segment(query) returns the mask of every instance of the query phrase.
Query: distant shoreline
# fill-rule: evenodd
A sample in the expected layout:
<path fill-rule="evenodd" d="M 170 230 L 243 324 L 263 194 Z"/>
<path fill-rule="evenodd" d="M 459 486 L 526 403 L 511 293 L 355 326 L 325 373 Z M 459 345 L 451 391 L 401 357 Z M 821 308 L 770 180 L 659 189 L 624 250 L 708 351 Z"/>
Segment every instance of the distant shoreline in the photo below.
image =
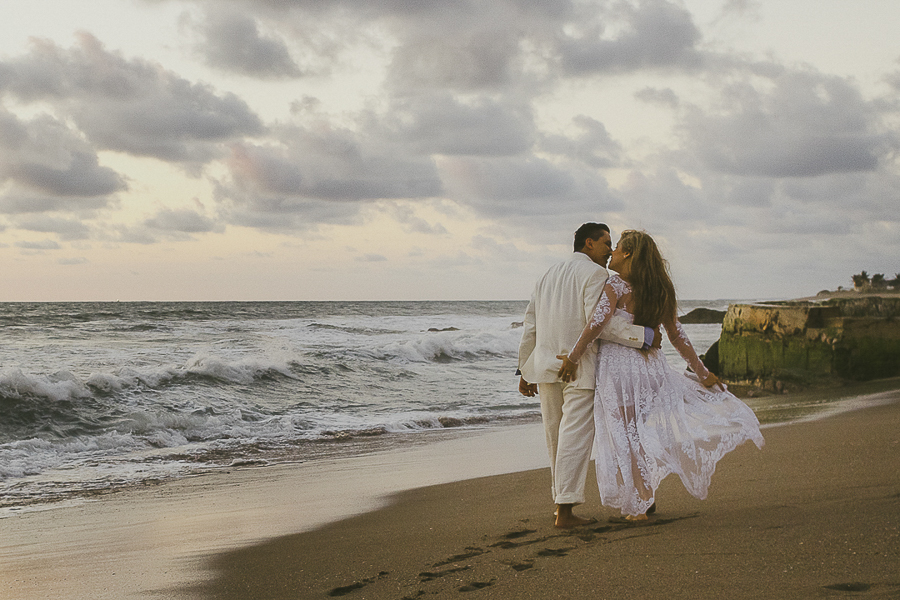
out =
<path fill-rule="evenodd" d="M 813 296 L 808 296 L 789 300 L 797 302 L 801 301 L 810 302 L 817 302 L 826 301 L 832 299 L 855 298 L 880 297 L 900 297 L 900 290 L 891 290 L 869 291 L 863 292 L 852 290 L 846 290 L 830 291 L 824 290 Z"/>

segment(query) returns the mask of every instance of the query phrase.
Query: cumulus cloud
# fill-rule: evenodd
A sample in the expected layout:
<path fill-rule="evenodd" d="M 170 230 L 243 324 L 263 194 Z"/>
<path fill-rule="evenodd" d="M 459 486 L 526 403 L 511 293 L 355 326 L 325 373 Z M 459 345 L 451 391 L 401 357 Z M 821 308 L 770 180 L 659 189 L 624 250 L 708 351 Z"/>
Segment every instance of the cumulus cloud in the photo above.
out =
<path fill-rule="evenodd" d="M 158 232 L 154 232 L 145 227 L 137 226 L 120 226 L 115 229 L 115 239 L 120 242 L 127 243 L 148 245 L 158 243 L 161 238 L 158 234 Z M 182 233 L 181 240 L 191 239 Z"/>
<path fill-rule="evenodd" d="M 720 196 L 730 205 L 741 207 L 758 207 L 770 205 L 778 187 L 778 182 L 772 178 L 758 177 L 741 177 L 730 179 L 728 187 Z"/>
<path fill-rule="evenodd" d="M 620 144 L 613 139 L 602 123 L 590 117 L 580 114 L 573 119 L 573 124 L 580 133 L 573 136 L 555 135 L 547 134 L 543 138 L 539 147 L 542 151 L 563 156 L 579 161 L 592 168 L 606 168 L 617 166 L 622 159 L 623 150 Z"/>
<path fill-rule="evenodd" d="M 728 49 L 730 25 L 751 26 L 764 17 L 758 0 L 723 0 L 700 20 L 677 0 L 178 0 L 193 17 L 196 68 L 212 81 L 224 72 L 265 80 L 274 97 L 261 100 L 258 88 L 246 93 L 273 115 L 282 101 L 283 120 L 264 125 L 243 99 L 173 72 L 166 66 L 110 50 L 85 33 L 71 49 L 37 41 L 25 55 L 0 60 L 0 156 L 0 208 L 10 227 L 64 241 L 91 236 L 135 243 L 186 240 L 235 225 L 307 236 L 320 225 L 359 225 L 379 210 L 424 247 L 425 258 L 434 250 L 417 236 L 467 235 L 447 264 L 482 265 L 486 255 L 520 256 L 542 245 L 566 245 L 579 222 L 602 219 L 617 228 L 644 227 L 668 243 L 674 255 L 737 265 L 780 265 L 823 249 L 807 242 L 825 236 L 866 234 L 864 244 L 887 239 L 886 252 L 896 249 L 898 180 L 896 159 L 897 73 L 887 74 L 879 91 L 895 86 L 881 99 L 866 98 L 864 84 L 780 61 L 774 52 L 763 59 Z M 125 226 L 100 222 L 139 185 L 104 165 L 104 149 L 160 159 L 195 169 L 221 159 L 207 173 L 215 195 L 205 206 L 166 196 L 167 207 Z M 454 210 L 452 234 L 432 215 L 443 209 Z M 259 84 L 228 76 L 223 81 L 235 91 Z M 382 260 L 386 257 L 360 251 L 358 260 Z M 71 217 L 91 219 L 80 229 Z M 336 92 L 354 98 L 333 102 Z"/>
<path fill-rule="evenodd" d="M 377 117 L 373 117 L 376 122 L 372 129 L 381 129 L 380 135 L 408 146 L 410 151 L 420 154 L 473 155 L 512 155 L 530 150 L 535 136 L 534 126 L 529 107 L 514 103 L 507 105 L 493 98 L 479 96 L 466 102 L 446 93 L 425 94 L 396 99 L 380 124 Z"/>
<path fill-rule="evenodd" d="M 163 231 L 185 233 L 205 233 L 224 230 L 222 226 L 211 219 L 192 210 L 186 209 L 179 210 L 163 209 L 152 217 L 145 220 L 143 224 L 148 228 Z"/>
<path fill-rule="evenodd" d="M 603 207 L 603 211 L 621 208 L 621 203 L 609 193 L 605 179 L 593 170 L 581 169 L 568 169 L 539 158 L 527 156 L 523 157 L 447 157 L 440 160 L 441 172 L 451 197 L 488 216 L 514 220 L 561 214 L 574 208 L 579 210 L 586 206 Z"/>
<path fill-rule="evenodd" d="M 886 135 L 877 110 L 847 80 L 811 72 L 788 71 L 772 80 L 755 85 L 749 80 L 724 88 L 722 108 L 714 112 L 691 106 L 686 112 L 681 129 L 689 147 L 710 168 L 716 171 L 738 175 L 776 177 L 805 177 L 844 172 L 872 171 L 877 168 L 880 155 L 892 144 Z"/>
<path fill-rule="evenodd" d="M 5 214 L 37 213 L 44 212 L 67 212 L 78 213 L 107 207 L 109 203 L 108 199 L 103 197 L 86 198 L 72 197 L 55 197 L 35 195 L 27 193 L 19 193 L 14 190 L 0 196 L 0 213 Z"/>
<path fill-rule="evenodd" d="M 62 258 L 57 260 L 57 263 L 61 265 L 68 266 L 86 264 L 90 261 L 83 257 L 76 257 L 74 258 Z"/>
<path fill-rule="evenodd" d="M 286 127 L 278 131 L 279 144 L 234 144 L 228 162 L 230 179 L 219 184 L 218 197 L 233 223 L 257 227 L 283 229 L 294 227 L 305 229 L 324 223 L 347 222 L 357 215 L 363 202 L 382 199 L 424 198 L 438 195 L 443 189 L 431 157 L 410 155 L 389 140 L 367 140 L 364 135 L 321 123 L 313 127 Z"/>
<path fill-rule="evenodd" d="M 757 19 L 761 9 L 761 3 L 757 0 L 727 0 L 722 7 L 722 17 L 733 15 L 745 18 L 749 16 Z"/>
<path fill-rule="evenodd" d="M 709 210 L 716 202 L 709 203 L 703 189 L 685 183 L 676 169 L 665 164 L 654 167 L 630 172 L 625 182 L 619 190 L 627 206 L 627 212 L 637 220 L 629 225 L 650 230 L 668 229 L 673 223 L 678 223 L 682 227 L 688 222 L 708 222 L 712 225 L 717 215 Z"/>
<path fill-rule="evenodd" d="M 264 126 L 243 100 L 230 93 L 217 93 L 208 85 L 192 83 L 144 59 L 127 59 L 116 53 L 107 51 L 99 41 L 88 33 L 81 33 L 75 48 L 65 50 L 48 41 L 35 41 L 29 54 L 0 63 L 0 93 L 10 94 L 25 103 L 42 101 L 51 103 L 67 114 L 96 147 L 141 156 L 150 156 L 168 161 L 201 164 L 220 154 L 220 143 L 242 136 L 262 133 Z"/>
<path fill-rule="evenodd" d="M 302 233 L 317 229 L 322 224 L 359 224 L 362 206 L 356 202 L 339 202 L 246 191 L 230 185 L 220 185 L 218 189 L 219 200 L 222 204 L 222 212 L 228 222 L 235 225 L 286 233 Z"/>
<path fill-rule="evenodd" d="M 325 126 L 321 128 L 290 127 L 283 130 L 277 138 L 282 144 L 265 146 L 245 143 L 233 146 L 228 165 L 238 185 L 252 187 L 261 191 L 289 196 L 347 201 L 389 198 L 410 198 L 434 196 L 440 192 L 440 183 L 431 160 L 394 152 L 397 148 L 387 145 L 388 140 L 377 140 L 371 144 L 353 132 Z"/>
<path fill-rule="evenodd" d="M 609 12 L 602 12 L 576 25 L 577 33 L 560 35 L 558 45 L 561 66 L 567 73 L 579 75 L 636 71 L 640 69 L 669 68 L 695 69 L 702 64 L 702 56 L 696 47 L 701 38 L 700 31 L 694 23 L 692 16 L 685 8 L 664 0 L 644 0 L 635 4 L 625 2 L 614 4 Z M 609 35 L 606 30 L 610 21 L 619 27 Z M 589 5 L 584 7 L 585 11 L 597 11 L 597 6 Z"/>
<path fill-rule="evenodd" d="M 514 76 L 513 63 L 518 54 L 517 38 L 509 31 L 493 29 L 484 31 L 467 32 L 460 35 L 435 37 L 432 33 L 406 40 L 396 51 L 391 69 L 392 83 L 395 87 L 446 88 L 462 90 L 473 90 L 496 87 L 510 83 Z"/>
<path fill-rule="evenodd" d="M 195 234 L 210 233 L 222 233 L 225 229 L 224 225 L 217 221 L 190 209 L 170 209 L 166 208 L 158 211 L 152 216 L 130 225 L 120 225 L 110 228 L 109 237 L 119 242 L 146 245 L 159 243 L 164 241 L 179 242 L 196 240 Z"/>
<path fill-rule="evenodd" d="M 56 233 L 64 240 L 78 240 L 87 239 L 90 234 L 90 228 L 82 222 L 77 220 L 53 217 L 45 215 L 34 215 L 17 219 L 15 221 L 17 228 L 24 230 L 45 233 Z"/>
<path fill-rule="evenodd" d="M 204 41 L 199 48 L 207 63 L 213 67 L 263 79 L 274 79 L 295 78 L 301 76 L 301 70 L 292 58 L 284 39 L 272 36 L 265 36 L 260 33 L 257 21 L 251 16 L 217 8 L 208 11 L 202 31 Z"/>
<path fill-rule="evenodd" d="M 48 240 L 34 241 L 21 241 L 16 243 L 15 246 L 27 250 L 43 251 L 41 250 L 56 250 L 61 248 L 57 242 L 47 239 Z"/>
<path fill-rule="evenodd" d="M 407 231 L 429 235 L 446 235 L 450 232 L 440 223 L 431 224 L 415 214 L 413 207 L 408 204 L 402 204 L 396 203 L 388 207 L 392 215 L 399 223 L 404 225 Z"/>
<path fill-rule="evenodd" d="M 273 29 L 284 31 L 296 53 L 317 70 L 326 70 L 351 48 L 390 52 L 388 84 L 394 90 L 449 89 L 471 91 L 497 89 L 521 78 L 523 67 L 529 59 L 541 59 L 539 50 L 566 21 L 573 9 L 570 0 L 426 0 L 415 2 L 404 0 L 240 0 L 234 3 L 238 10 L 254 15 Z M 244 22 L 244 34 L 231 33 L 223 39 L 237 40 L 261 38 Z M 223 3 L 197 0 L 197 4 L 213 12 L 221 12 Z"/>
<path fill-rule="evenodd" d="M 649 87 L 645 87 L 635 92 L 634 97 L 648 103 L 656 104 L 675 108 L 679 106 L 679 99 L 676 93 L 671 88 L 660 89 Z"/>
<path fill-rule="evenodd" d="M 508 262 L 520 262 L 532 260 L 535 258 L 524 252 L 513 243 L 506 241 L 499 241 L 492 237 L 481 235 L 476 235 L 471 238 L 470 244 L 471 248 L 477 251 L 482 255 L 491 257 L 494 260 Z"/>
<path fill-rule="evenodd" d="M 0 107 L 0 183 L 10 183 L 12 188 L 0 197 L 0 212 L 39 212 L 49 210 L 80 210 L 86 208 L 98 208 L 106 205 L 110 194 L 126 190 L 127 186 L 123 177 L 112 169 L 100 166 L 96 153 L 78 134 L 56 119 L 47 115 L 41 115 L 29 121 L 22 120 Z"/>

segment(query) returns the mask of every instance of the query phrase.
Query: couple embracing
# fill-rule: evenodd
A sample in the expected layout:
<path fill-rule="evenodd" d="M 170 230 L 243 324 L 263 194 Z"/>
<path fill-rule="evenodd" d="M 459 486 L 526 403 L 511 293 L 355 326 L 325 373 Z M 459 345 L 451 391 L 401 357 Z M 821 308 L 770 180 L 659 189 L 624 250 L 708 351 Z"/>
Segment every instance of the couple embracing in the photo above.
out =
<path fill-rule="evenodd" d="M 763 447 L 758 421 L 751 409 L 733 395 L 704 367 L 677 319 L 677 304 L 667 265 L 649 234 L 625 230 L 613 251 L 609 227 L 600 223 L 586 223 L 576 230 L 572 257 L 550 268 L 537 283 L 526 312 L 519 352 L 519 391 L 526 396 L 539 395 L 551 467 L 551 491 L 556 508 L 556 527 L 567 528 L 593 522 L 573 514 L 573 507 L 584 502 L 585 481 L 593 448 L 601 501 L 606 506 L 618 509 L 627 520 L 643 520 L 655 510 L 655 491 L 665 476 L 677 473 L 689 493 L 703 500 L 717 461 L 747 439 Z M 677 373 L 667 363 L 660 346 L 660 326 L 693 372 Z M 610 276 L 605 268 L 607 263 L 617 274 Z"/>

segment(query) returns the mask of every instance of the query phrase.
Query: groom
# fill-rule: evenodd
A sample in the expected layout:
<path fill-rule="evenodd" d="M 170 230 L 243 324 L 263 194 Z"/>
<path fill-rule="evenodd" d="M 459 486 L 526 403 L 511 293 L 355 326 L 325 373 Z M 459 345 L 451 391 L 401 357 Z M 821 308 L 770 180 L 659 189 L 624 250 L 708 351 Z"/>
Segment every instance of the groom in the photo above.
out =
<path fill-rule="evenodd" d="M 592 346 L 579 361 L 576 379 L 569 383 L 561 382 L 557 375 L 562 362 L 557 356 L 570 352 L 591 317 L 608 277 L 605 267 L 612 248 L 609 226 L 599 223 L 585 223 L 575 232 L 574 253 L 569 259 L 552 267 L 538 280 L 526 311 L 523 334 L 518 353 L 519 392 L 529 397 L 540 394 L 542 416 L 550 459 L 552 483 L 551 492 L 557 506 L 556 527 L 567 528 L 592 522 L 572 514 L 573 506 L 584 502 L 584 488 L 594 438 L 594 422 L 593 417 L 596 352 L 596 344 Z M 634 348 L 648 348 L 656 343 L 654 329 L 633 325 L 621 317 L 613 317 L 604 329 L 601 338 Z"/>

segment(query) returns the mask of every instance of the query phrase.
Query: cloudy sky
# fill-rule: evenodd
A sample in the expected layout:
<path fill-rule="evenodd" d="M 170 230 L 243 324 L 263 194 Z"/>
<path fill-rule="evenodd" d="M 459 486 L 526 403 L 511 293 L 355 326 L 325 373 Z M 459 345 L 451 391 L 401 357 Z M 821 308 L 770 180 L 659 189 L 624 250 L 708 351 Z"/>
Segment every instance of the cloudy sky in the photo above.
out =
<path fill-rule="evenodd" d="M 609 222 L 615 232 L 640 227 L 655 237 L 669 260 L 681 298 L 784 298 L 850 285 L 850 274 L 900 272 L 900 89 L 900 4 L 893 0 L 222 0 L 4 0 L 0 39 L 0 301 L 131 300 L 527 299 L 534 281 L 551 263 L 569 256 L 573 229 L 586 220 Z"/>

